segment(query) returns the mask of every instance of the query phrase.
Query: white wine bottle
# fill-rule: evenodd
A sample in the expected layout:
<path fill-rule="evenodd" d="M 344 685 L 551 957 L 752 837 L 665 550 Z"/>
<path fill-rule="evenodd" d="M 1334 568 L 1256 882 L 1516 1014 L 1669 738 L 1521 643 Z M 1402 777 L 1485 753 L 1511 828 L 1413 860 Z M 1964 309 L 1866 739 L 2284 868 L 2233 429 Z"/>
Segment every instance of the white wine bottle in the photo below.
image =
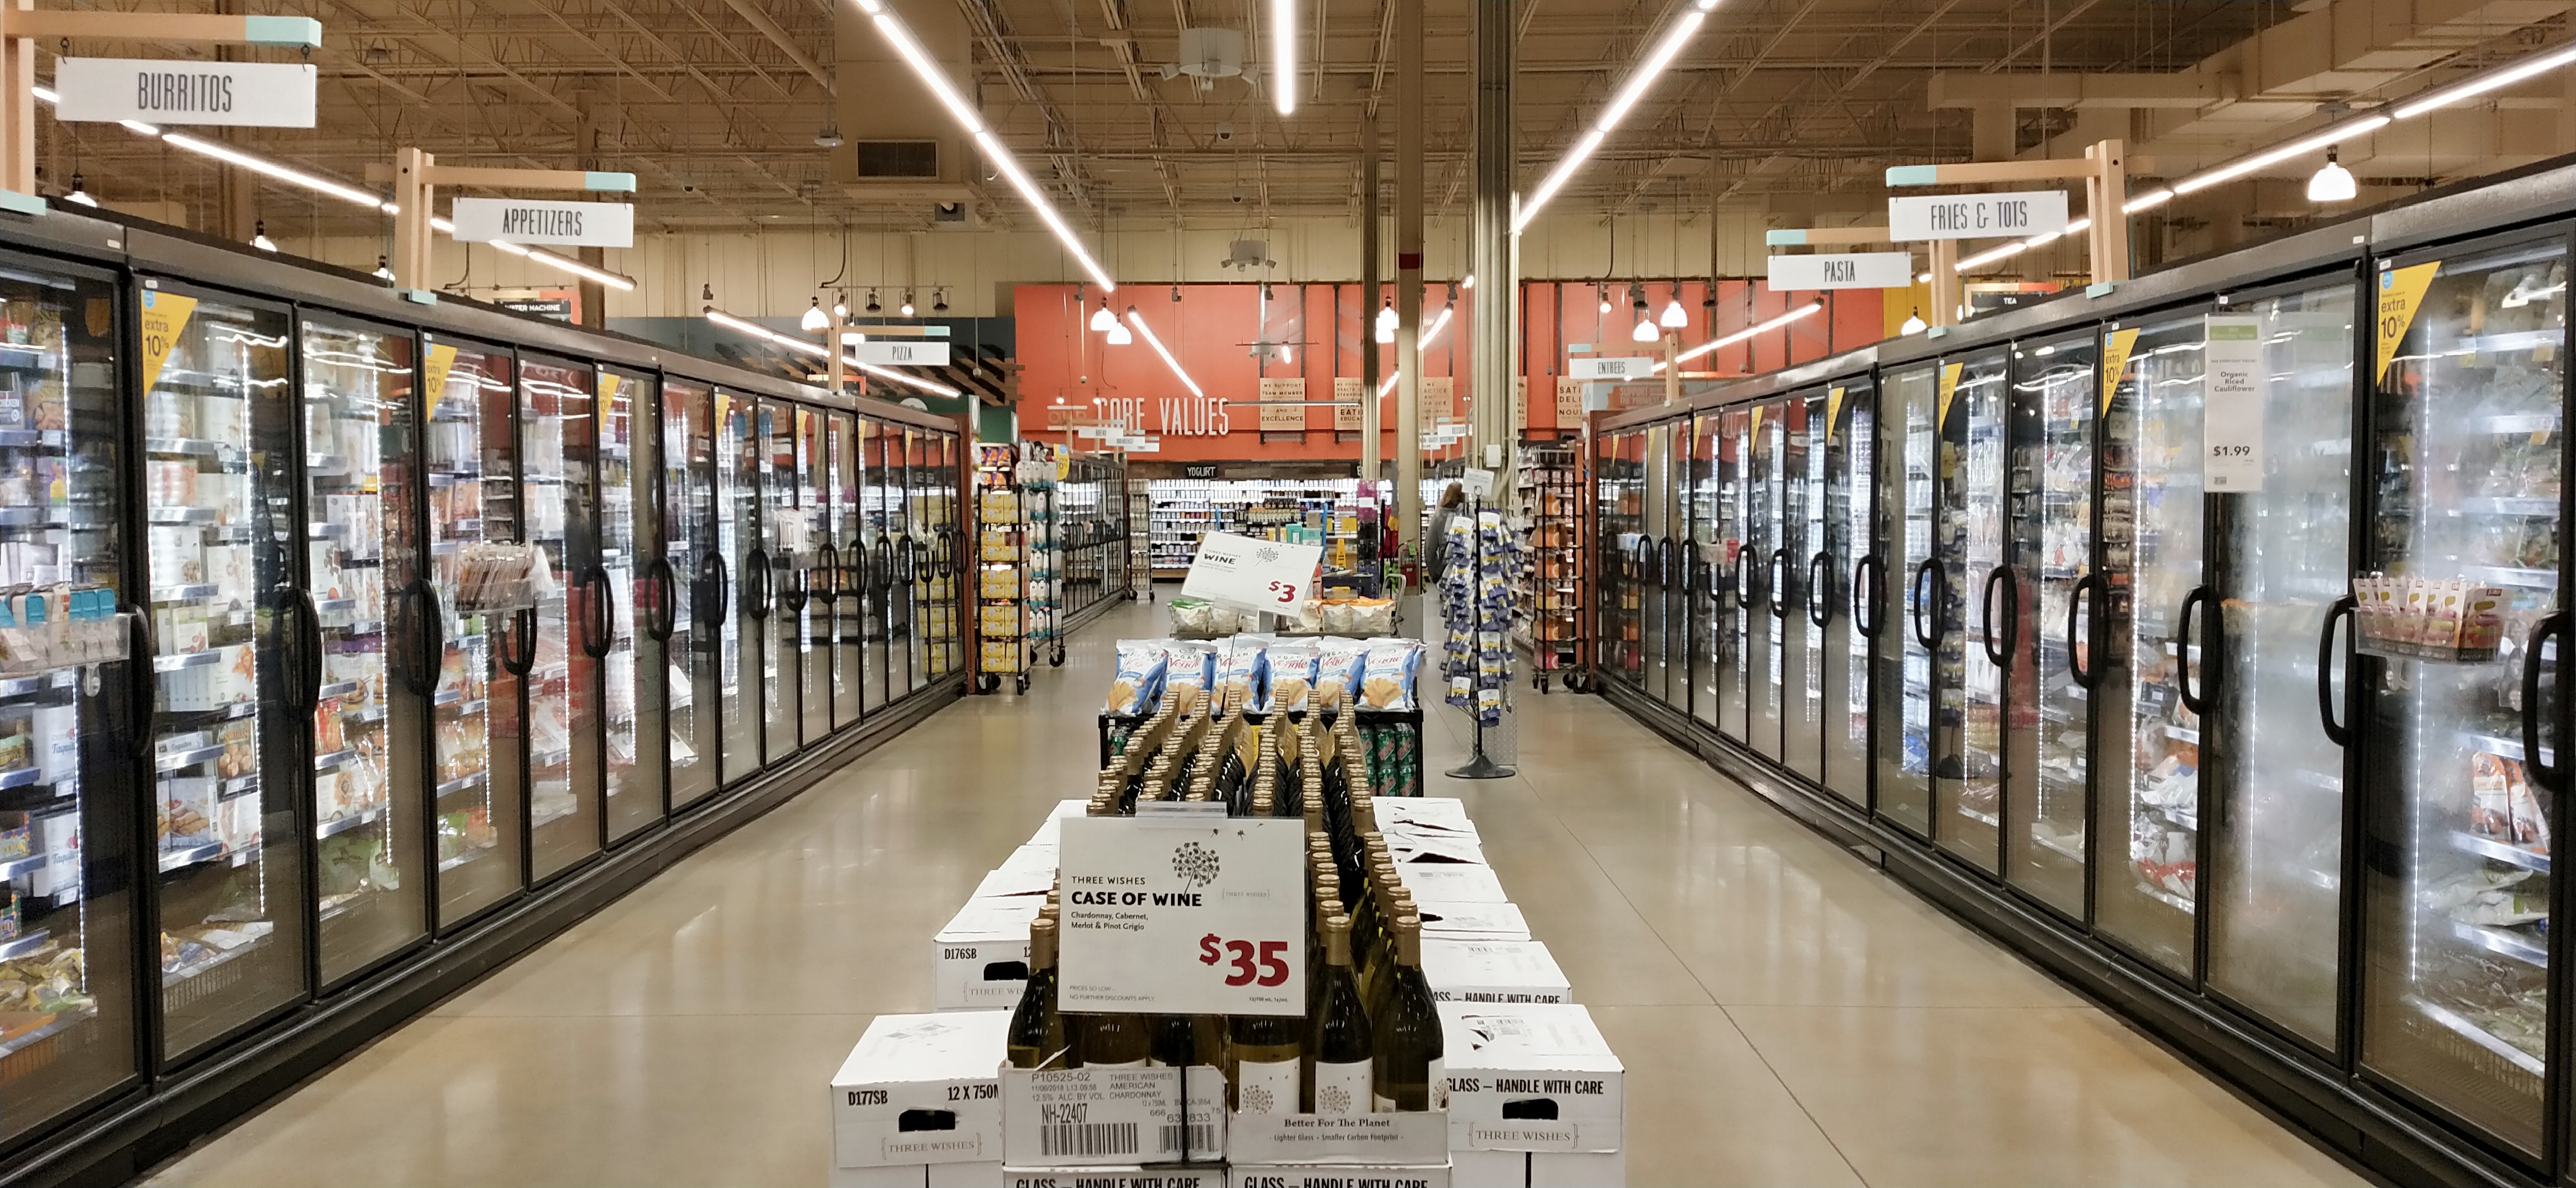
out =
<path fill-rule="evenodd" d="M 1147 1066 L 1153 1043 L 1153 1015 L 1114 1013 L 1087 1013 L 1074 1016 L 1070 1027 L 1081 1066 L 1103 1068 L 1141 1068 Z"/>
<path fill-rule="evenodd" d="M 1336 915 L 1327 918 L 1325 972 L 1312 1014 L 1309 1047 L 1311 1062 L 1307 1111 L 1319 1114 L 1354 1114 L 1375 1111 L 1375 1049 L 1370 1021 L 1363 1009 L 1350 963 L 1348 916 Z"/>
<path fill-rule="evenodd" d="M 1079 1065 L 1070 1050 L 1063 1021 L 1058 1010 L 1056 960 L 1057 950 L 1056 921 L 1042 917 L 1031 922 L 1029 976 L 1021 998 L 1014 1011 L 1007 1036 L 1006 1057 L 1013 1067 L 1027 1069 L 1060 1069 Z"/>
<path fill-rule="evenodd" d="M 1231 1017 L 1227 1059 L 1228 1105 L 1234 1112 L 1250 1114 L 1282 1114 L 1299 1112 L 1306 1018 L 1294 1015 L 1240 1015 Z"/>
<path fill-rule="evenodd" d="M 1446 1106 L 1442 1023 L 1421 969 L 1421 937 L 1419 917 L 1408 915 L 1395 920 L 1396 959 L 1390 968 L 1385 1009 L 1375 1020 L 1374 1091 L 1377 1112 L 1443 1110 Z"/>

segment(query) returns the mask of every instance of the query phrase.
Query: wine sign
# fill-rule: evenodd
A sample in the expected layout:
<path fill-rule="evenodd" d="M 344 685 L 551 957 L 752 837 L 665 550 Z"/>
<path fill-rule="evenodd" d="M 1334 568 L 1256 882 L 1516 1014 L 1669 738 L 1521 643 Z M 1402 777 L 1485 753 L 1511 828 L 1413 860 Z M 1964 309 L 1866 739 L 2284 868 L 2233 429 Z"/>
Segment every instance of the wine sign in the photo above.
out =
<path fill-rule="evenodd" d="M 1059 1004 L 1063 1012 L 1270 1015 L 1306 1014 L 1306 930 L 1303 820 L 1158 815 L 1135 817 L 1069 817 L 1060 822 L 1061 935 L 1059 942 Z"/>
<path fill-rule="evenodd" d="M 1321 545 L 1288 543 L 1213 531 L 1202 538 L 1185 579 L 1182 593 L 1237 609 L 1274 613 L 1295 613 L 1311 592 L 1321 559 Z"/>

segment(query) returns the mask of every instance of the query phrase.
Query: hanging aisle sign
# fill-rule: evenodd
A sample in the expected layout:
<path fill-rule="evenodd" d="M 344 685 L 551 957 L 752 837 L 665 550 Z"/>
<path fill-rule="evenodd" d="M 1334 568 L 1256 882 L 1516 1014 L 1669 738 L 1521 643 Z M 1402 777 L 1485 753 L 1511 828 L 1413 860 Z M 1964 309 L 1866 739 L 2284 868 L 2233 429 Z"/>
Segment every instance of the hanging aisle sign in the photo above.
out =
<path fill-rule="evenodd" d="M 1897 197 L 1889 198 L 1889 240 L 1900 242 L 1989 238 L 2015 238 L 2065 231 L 2068 221 L 2066 192 L 2056 190 L 2023 192 Z"/>
<path fill-rule="evenodd" d="M 1651 377 L 1657 361 L 1646 357 L 1594 357 L 1569 359 L 1568 375 L 1575 380 L 1637 380 Z"/>
<path fill-rule="evenodd" d="M 454 239 L 460 242 L 501 242 L 631 248 L 633 241 L 633 205 L 621 203 L 458 197 L 450 214 L 455 224 Z"/>
<path fill-rule="evenodd" d="M 1905 252 L 1846 254 L 1775 255 L 1768 257 L 1767 284 L 1773 292 L 1792 291 L 1910 288 L 1913 284 L 1912 254 Z"/>
<path fill-rule="evenodd" d="M 54 84 L 59 97 L 55 116 L 64 121 L 101 122 L 137 121 L 157 125 L 205 125 L 312 128 L 316 123 L 317 69 L 309 64 L 90 58 L 63 58 L 57 63 Z"/>
<path fill-rule="evenodd" d="M 950 364 L 950 343 L 943 341 L 869 339 L 848 344 L 849 353 L 862 362 L 881 365 L 944 366 Z"/>
<path fill-rule="evenodd" d="M 1218 818 L 1175 814 L 1117 818 L 1071 817 L 1061 821 L 1060 882 L 1063 894 L 1059 961 L 1060 1007 L 1068 1012 L 1246 1015 L 1303 1015 L 1306 1010 L 1306 919 L 1302 888 L 1304 823 L 1296 819 Z"/>

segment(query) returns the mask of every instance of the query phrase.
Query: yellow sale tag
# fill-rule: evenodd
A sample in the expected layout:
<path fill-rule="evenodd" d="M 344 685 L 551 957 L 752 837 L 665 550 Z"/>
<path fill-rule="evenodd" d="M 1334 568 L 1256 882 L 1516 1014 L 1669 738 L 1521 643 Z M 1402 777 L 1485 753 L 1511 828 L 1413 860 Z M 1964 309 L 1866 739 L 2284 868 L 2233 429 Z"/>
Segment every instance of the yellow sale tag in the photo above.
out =
<path fill-rule="evenodd" d="M 458 351 L 457 346 L 445 344 L 431 344 L 427 349 L 424 368 L 425 406 L 428 415 L 435 415 L 454 365 Z"/>
<path fill-rule="evenodd" d="M 2100 408 L 2107 416 L 2118 385 L 2133 351 L 2140 330 L 2126 329 L 2111 332 L 2106 338 L 2101 374 Z"/>
<path fill-rule="evenodd" d="M 1837 386 L 1830 389 L 1828 394 L 1826 424 L 1828 441 L 1834 440 L 1840 425 L 1839 414 L 1846 390 L 1843 386 Z"/>
<path fill-rule="evenodd" d="M 1935 425 L 1936 431 L 1946 425 L 1948 414 L 1964 369 L 1964 363 L 1943 364 L 1937 392 L 1936 420 Z"/>
<path fill-rule="evenodd" d="M 2440 266 L 2439 260 L 2419 265 L 2382 271 L 2379 275 L 2377 306 L 2376 375 L 2383 381 L 2400 345 L 2421 307 L 2422 299 Z"/>
<path fill-rule="evenodd" d="M 142 339 L 145 387 L 147 391 L 156 385 L 178 340 L 198 304 L 195 298 L 146 289 L 141 295 L 140 329 Z"/>

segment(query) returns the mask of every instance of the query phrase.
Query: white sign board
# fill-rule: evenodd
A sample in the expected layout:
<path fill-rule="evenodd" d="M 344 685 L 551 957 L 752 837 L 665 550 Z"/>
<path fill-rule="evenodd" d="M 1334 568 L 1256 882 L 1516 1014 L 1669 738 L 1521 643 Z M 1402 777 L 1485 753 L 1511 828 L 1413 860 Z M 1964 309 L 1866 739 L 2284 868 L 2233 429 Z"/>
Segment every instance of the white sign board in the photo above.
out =
<path fill-rule="evenodd" d="M 2015 238 L 2064 231 L 2068 222 L 2066 193 L 2062 190 L 1999 193 L 1895 197 L 1889 199 L 1890 240 L 1898 242 L 1992 238 Z"/>
<path fill-rule="evenodd" d="M 1059 1003 L 1065 1012 L 1203 1014 L 1302 1015 L 1306 1012 L 1304 822 L 1294 818 L 1231 818 L 1161 815 L 1145 817 L 1071 817 L 1061 821 L 1059 850 L 1062 926 L 1059 957 Z"/>
<path fill-rule="evenodd" d="M 1768 258 L 1767 286 L 1775 292 L 1790 291 L 1909 288 L 1915 282 L 1911 254 L 1904 252 L 1845 254 L 1775 255 Z"/>
<path fill-rule="evenodd" d="M 1182 594 L 1241 609 L 1277 613 L 1294 613 L 1309 594 L 1323 553 L 1320 545 L 1277 542 L 1224 532 L 1212 532 L 1203 537 L 1184 582 Z"/>
<path fill-rule="evenodd" d="M 454 200 L 451 216 L 456 226 L 453 236 L 459 242 L 501 242 L 616 247 L 633 246 L 633 208 L 632 204 L 524 199 L 458 198 Z"/>
<path fill-rule="evenodd" d="M 2261 491 L 2264 479 L 2264 428 L 2266 385 L 2260 320 L 2251 316 L 2211 316 L 2206 319 L 2204 359 L 2205 390 L 2204 432 L 2205 444 L 2205 490 L 2215 493 Z"/>
<path fill-rule="evenodd" d="M 1462 472 L 1461 487 L 1464 494 L 1472 498 L 1483 499 L 1491 496 L 1494 486 L 1494 472 L 1488 469 L 1476 468 L 1467 468 Z"/>
<path fill-rule="evenodd" d="M 1637 380 L 1650 378 L 1657 360 L 1641 357 L 1595 357 L 1569 359 L 1568 377 L 1578 380 Z"/>
<path fill-rule="evenodd" d="M 210 125 L 312 128 L 316 123 L 317 69 L 312 64 L 86 58 L 63 58 L 57 62 L 53 83 L 59 97 L 55 113 L 57 119 L 82 122 L 138 121 L 158 125 Z"/>
<path fill-rule="evenodd" d="M 1116 435 L 1116 427 L 1103 425 L 1080 425 L 1074 427 L 1075 436 L 1080 438 L 1095 439 L 1107 439 Z"/>
<path fill-rule="evenodd" d="M 881 365 L 943 366 L 950 362 L 950 344 L 943 341 L 871 339 L 851 344 L 849 352 L 862 362 Z"/>

